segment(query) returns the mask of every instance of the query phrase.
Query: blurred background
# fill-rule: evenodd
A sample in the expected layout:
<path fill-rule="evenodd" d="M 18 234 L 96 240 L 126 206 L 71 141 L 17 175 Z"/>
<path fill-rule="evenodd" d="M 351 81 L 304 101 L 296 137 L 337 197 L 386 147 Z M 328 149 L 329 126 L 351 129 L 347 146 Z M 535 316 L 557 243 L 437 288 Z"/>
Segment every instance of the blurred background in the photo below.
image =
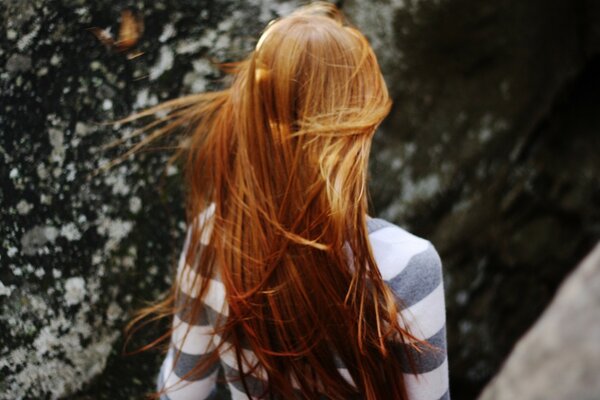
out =
<path fill-rule="evenodd" d="M 220 88 L 222 75 L 213 63 L 241 59 L 253 48 L 259 32 L 271 18 L 290 13 L 301 1 L 251 0 L 106 1 L 102 0 L 1 0 L 0 11 L 0 399 L 138 399 L 153 388 L 162 355 L 158 351 L 123 357 L 123 328 L 133 310 L 160 297 L 169 286 L 172 269 L 182 245 L 185 226 L 181 176 L 177 167 L 164 168 L 169 152 L 144 152 L 102 175 L 89 178 L 89 172 L 126 150 L 101 151 L 101 145 L 132 132 L 130 127 L 114 128 L 103 123 L 177 96 Z M 371 168 L 371 194 L 374 213 L 434 242 L 443 260 L 446 286 L 451 393 L 454 399 L 475 399 L 500 368 L 518 339 L 534 324 L 562 282 L 600 238 L 600 2 L 593 0 L 349 0 L 337 2 L 375 47 L 394 102 L 393 110 L 375 137 Z M 131 349 L 157 336 L 160 323 L 135 336 Z M 572 330 L 586 331 L 580 324 Z"/>

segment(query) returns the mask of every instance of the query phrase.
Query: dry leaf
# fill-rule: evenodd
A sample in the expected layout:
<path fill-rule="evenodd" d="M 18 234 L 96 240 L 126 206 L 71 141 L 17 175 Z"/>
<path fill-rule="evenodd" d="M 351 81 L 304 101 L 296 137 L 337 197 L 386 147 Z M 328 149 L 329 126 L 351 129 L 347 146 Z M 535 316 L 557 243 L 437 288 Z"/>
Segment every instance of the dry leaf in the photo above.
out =
<path fill-rule="evenodd" d="M 143 19 L 132 11 L 127 9 L 122 11 L 118 38 L 115 40 L 108 30 L 95 27 L 88 29 L 93 33 L 97 39 L 110 49 L 119 52 L 125 52 L 129 50 L 137 44 L 143 32 Z M 143 52 L 137 51 L 132 51 L 127 54 L 127 58 L 131 60 L 143 54 Z"/>

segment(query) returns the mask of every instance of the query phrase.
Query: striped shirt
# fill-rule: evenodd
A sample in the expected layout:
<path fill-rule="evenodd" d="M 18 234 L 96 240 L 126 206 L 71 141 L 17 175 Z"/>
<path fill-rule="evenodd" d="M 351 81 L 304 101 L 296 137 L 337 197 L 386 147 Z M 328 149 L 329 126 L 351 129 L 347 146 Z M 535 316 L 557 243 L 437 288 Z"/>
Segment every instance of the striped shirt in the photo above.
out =
<path fill-rule="evenodd" d="M 377 218 L 367 218 L 369 237 L 376 263 L 385 282 L 403 302 L 401 311 L 404 320 L 413 335 L 420 339 L 425 339 L 440 350 L 436 352 L 427 351 L 417 356 L 417 375 L 406 365 L 402 372 L 410 400 L 432 400 L 449 399 L 448 364 L 446 350 L 445 308 L 441 261 L 433 245 L 428 241 L 418 237 L 387 221 Z M 227 316 L 224 285 L 217 279 L 211 279 L 204 300 L 203 314 L 193 321 L 186 321 L 185 313 L 175 314 L 170 348 L 163 362 L 158 379 L 158 390 L 166 389 L 160 400 L 189 400 L 216 398 L 216 384 L 219 373 L 224 375 L 233 400 L 248 399 L 239 376 L 235 350 L 226 346 L 222 347 L 219 360 L 202 376 L 188 376 L 193 367 L 214 350 L 220 338 L 211 334 L 219 315 Z M 178 274 L 182 296 L 197 296 L 197 288 L 190 286 L 194 273 L 185 262 L 190 238 L 189 231 L 179 259 Z M 246 379 L 251 399 L 264 391 L 265 376 L 259 367 L 251 377 Z M 250 365 L 254 365 L 256 358 L 250 349 L 243 349 L 244 354 Z M 341 364 L 338 372 L 351 383 L 353 378 Z M 206 243 L 208 237 L 204 236 L 201 241 Z"/>

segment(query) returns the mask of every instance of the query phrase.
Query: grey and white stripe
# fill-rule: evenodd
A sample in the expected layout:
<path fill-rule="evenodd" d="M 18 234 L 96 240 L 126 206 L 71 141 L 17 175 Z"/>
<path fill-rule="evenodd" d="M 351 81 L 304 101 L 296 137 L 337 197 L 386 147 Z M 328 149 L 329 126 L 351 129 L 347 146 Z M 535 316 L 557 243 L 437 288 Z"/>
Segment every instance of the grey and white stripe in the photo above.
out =
<path fill-rule="evenodd" d="M 383 278 L 398 299 L 403 320 L 415 337 L 426 340 L 439 351 L 417 352 L 412 349 L 411 354 L 416 362 L 417 374 L 412 373 L 404 356 L 403 376 L 411 399 L 420 400 L 449 399 L 448 366 L 446 347 L 445 307 L 441 261 L 434 247 L 428 242 L 382 219 L 368 218 L 369 237 L 377 265 Z M 218 335 L 213 336 L 213 329 L 221 318 L 228 315 L 223 284 L 218 279 L 211 279 L 201 312 L 190 319 L 190 310 L 180 309 L 174 319 L 171 347 L 162 365 L 158 381 L 158 389 L 167 388 L 161 400 L 184 400 L 213 398 L 219 369 L 223 372 L 233 399 L 248 399 L 241 381 L 234 350 L 229 346 L 223 346 L 218 361 L 200 376 L 191 376 L 190 372 L 195 364 L 212 352 L 220 339 Z M 186 297 L 195 297 L 198 290 L 189 283 L 195 281 L 194 273 L 185 263 L 185 256 L 189 243 L 189 231 L 179 261 L 178 275 L 181 287 L 180 304 L 185 304 Z M 246 381 L 250 397 L 255 398 L 264 391 L 266 383 L 266 372 L 259 366 Z M 258 363 L 251 349 L 243 348 L 244 371 L 248 371 L 251 365 Z M 353 382 L 346 368 L 341 364 L 337 370 L 350 382 Z M 207 237 L 200 239 L 206 243 Z"/>

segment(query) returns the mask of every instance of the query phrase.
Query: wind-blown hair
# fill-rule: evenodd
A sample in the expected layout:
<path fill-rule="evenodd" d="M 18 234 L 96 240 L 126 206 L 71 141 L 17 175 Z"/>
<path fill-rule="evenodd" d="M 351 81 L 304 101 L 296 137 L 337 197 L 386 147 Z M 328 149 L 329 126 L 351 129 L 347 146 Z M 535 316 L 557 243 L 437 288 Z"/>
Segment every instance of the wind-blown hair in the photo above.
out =
<path fill-rule="evenodd" d="M 367 167 L 372 135 L 391 108 L 391 101 L 375 55 L 365 36 L 346 21 L 335 5 L 319 2 L 298 9 L 292 14 L 274 21 L 265 28 L 254 50 L 243 61 L 229 65 L 234 78 L 228 89 L 174 99 L 124 120 L 129 121 L 167 110 L 167 115 L 145 126 L 141 131 L 154 131 L 130 151 L 134 151 L 165 134 L 177 131 L 185 134 L 175 157 L 184 160 L 188 221 L 192 231 L 186 262 L 194 268 L 198 298 L 188 298 L 188 304 L 175 303 L 180 289 L 176 281 L 168 299 L 144 311 L 132 324 L 153 313 L 171 316 L 185 308 L 192 315 L 199 313 L 210 280 L 201 278 L 219 275 L 227 292 L 228 318 L 214 330 L 221 340 L 219 346 L 233 345 L 239 364 L 244 363 L 242 345 L 252 350 L 268 378 L 268 394 L 292 399 L 295 385 L 309 399 L 324 395 L 335 400 L 362 397 L 368 399 L 407 398 L 401 366 L 421 343 L 406 330 L 399 311 L 399 301 L 383 281 L 374 260 L 367 233 Z M 197 217 L 209 208 L 213 209 L 210 235 L 206 245 L 199 244 L 208 224 L 199 224 Z M 194 374 L 203 372 L 219 355 L 217 350 L 194 369 Z M 348 369 L 354 385 L 344 379 L 335 366 L 338 357 Z M 252 372 L 250 368 L 238 366 L 240 371 Z"/>

